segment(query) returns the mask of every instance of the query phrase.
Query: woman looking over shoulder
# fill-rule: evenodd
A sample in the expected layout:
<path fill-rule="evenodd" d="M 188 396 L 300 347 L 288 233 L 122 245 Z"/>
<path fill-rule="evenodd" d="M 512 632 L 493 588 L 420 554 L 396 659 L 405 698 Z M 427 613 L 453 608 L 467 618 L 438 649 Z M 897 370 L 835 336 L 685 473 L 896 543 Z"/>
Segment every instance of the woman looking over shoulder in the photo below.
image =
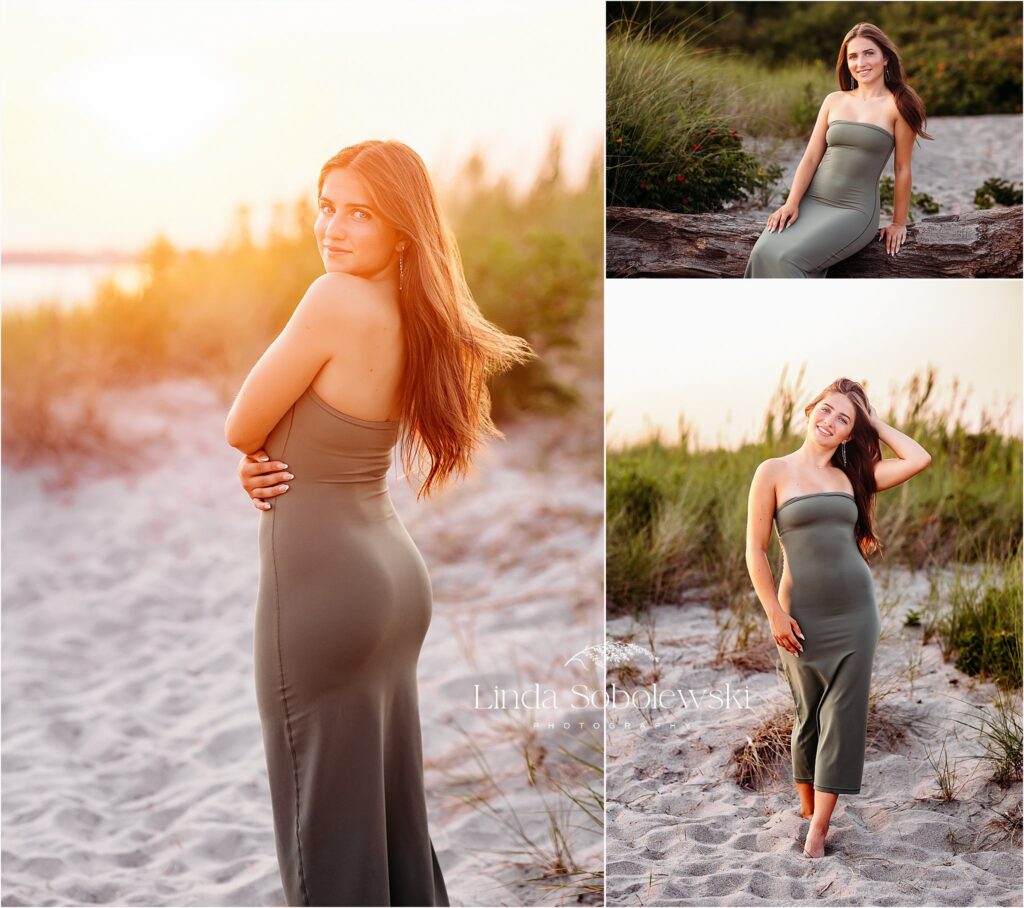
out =
<path fill-rule="evenodd" d="M 441 213 L 426 167 L 414 151 L 402 143 L 369 141 L 343 149 L 323 164 L 318 181 L 318 217 L 312 230 L 327 273 L 314 280 L 283 330 L 248 374 L 226 420 L 226 440 L 244 454 L 238 471 L 244 487 L 261 512 L 258 538 L 260 564 L 254 635 L 255 684 L 269 778 L 278 861 L 287 905 L 449 905 L 445 881 L 428 831 L 417 686 L 417 659 L 432 616 L 432 588 L 426 564 L 392 505 L 386 477 L 401 432 L 402 465 L 424 477 L 418 493 L 427 495 L 466 470 L 480 441 L 499 434 L 491 419 L 487 377 L 533 355 L 525 340 L 505 334 L 484 318 L 467 288 L 457 247 Z"/>
<path fill-rule="evenodd" d="M 786 202 L 769 216 L 765 230 L 754 245 L 744 274 L 744 278 L 773 277 L 824 278 L 829 267 L 863 249 L 876 235 L 885 242 L 886 252 L 895 256 L 905 241 L 912 183 L 911 158 L 916 137 L 931 138 L 924 130 L 925 110 L 923 102 L 909 85 L 896 47 L 882 31 L 870 23 L 859 23 L 844 37 L 835 67 L 840 89 L 825 97 Z M 878 184 L 883 168 L 895 148 L 893 222 L 879 229 L 880 205 Z"/>
<path fill-rule="evenodd" d="M 830 818 L 840 793 L 859 794 L 862 782 L 870 685 L 874 654 L 881 628 L 867 556 L 880 547 L 872 524 L 876 494 L 905 482 L 929 466 L 931 458 L 921 445 L 880 419 L 860 384 L 842 377 L 823 391 L 804 409 L 808 419 L 805 439 L 797 451 L 765 461 L 756 469 L 749 493 L 746 541 L 746 561 L 752 584 L 766 615 L 794 701 L 795 715 L 791 739 L 792 772 L 800 802 L 800 815 L 811 821 L 804 848 L 806 857 L 822 857 Z M 767 554 L 774 522 L 785 555 L 782 577 L 776 590 Z M 898 456 L 888 459 L 881 458 L 880 441 L 884 441 Z"/>

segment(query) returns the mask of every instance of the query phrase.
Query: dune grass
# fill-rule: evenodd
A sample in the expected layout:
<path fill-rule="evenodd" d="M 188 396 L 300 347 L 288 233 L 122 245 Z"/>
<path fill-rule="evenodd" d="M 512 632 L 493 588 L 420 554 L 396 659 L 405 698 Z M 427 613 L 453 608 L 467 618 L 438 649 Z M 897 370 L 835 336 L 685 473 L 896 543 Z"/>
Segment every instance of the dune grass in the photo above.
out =
<path fill-rule="evenodd" d="M 458 725 L 472 768 L 456 773 L 443 770 L 448 797 L 485 817 L 490 827 L 501 830 L 509 847 L 478 849 L 491 867 L 495 892 L 509 888 L 532 893 L 529 904 L 602 904 L 605 873 L 580 855 L 600 840 L 604 830 L 603 737 L 599 731 L 589 730 L 549 751 L 531 722 L 510 717 L 495 732 L 506 739 L 482 745 Z M 509 745 L 522 757 L 522 774 L 495 771 L 487 755 Z M 531 794 L 529 807 L 516 807 L 510 795 L 525 785 Z M 530 817 L 543 817 L 542 825 Z"/>
<path fill-rule="evenodd" d="M 791 63 L 771 67 L 744 55 L 699 47 L 699 37 L 692 38 L 682 33 L 658 38 L 636 31 L 612 33 L 607 41 L 608 73 L 608 121 L 631 115 L 647 119 L 651 126 L 667 127 L 677 117 L 682 127 L 690 123 L 698 131 L 713 119 L 745 135 L 791 138 L 804 137 L 813 125 L 825 95 L 837 89 L 834 72 L 822 63 Z"/>
<path fill-rule="evenodd" d="M 656 437 L 607 454 L 607 592 L 610 612 L 637 611 L 652 603 L 671 601 L 687 589 L 704 588 L 712 602 L 727 606 L 752 597 L 745 561 L 746 500 L 753 471 L 762 460 L 794 451 L 802 441 L 802 403 L 810 397 L 800 387 L 802 376 L 789 383 L 784 376 L 766 409 L 761 437 L 734 450 L 709 450 L 698 447 L 684 423 L 678 443 L 669 445 Z M 978 427 L 969 427 L 964 418 L 966 399 L 954 381 L 948 387 L 947 403 L 941 404 L 934 370 L 917 374 L 891 401 L 883 417 L 921 442 L 934 458 L 930 468 L 906 484 L 877 497 L 876 529 L 884 547 L 880 563 L 904 564 L 916 568 L 954 563 L 992 563 L 1019 557 L 1021 538 L 1021 439 L 1006 432 L 1006 414 L 988 414 Z M 776 537 L 768 553 L 776 568 L 781 568 Z"/>
<path fill-rule="evenodd" d="M 977 733 L 983 752 L 980 758 L 990 769 L 992 780 L 1004 787 L 1022 780 L 1022 762 L 1024 758 L 1024 748 L 1022 740 L 1024 729 L 1021 712 L 1020 683 L 1018 678 L 1018 692 L 1004 692 L 989 706 L 969 705 L 970 715 L 968 719 L 959 720 L 961 724 Z"/>
<path fill-rule="evenodd" d="M 938 598 L 940 604 L 926 630 L 925 640 L 937 635 L 941 644 L 944 658 L 954 662 L 957 669 L 967 674 L 991 680 L 1004 689 L 1020 688 L 1022 676 L 1022 650 L 1021 627 L 1024 614 L 1022 608 L 1021 566 L 1019 557 L 1009 556 L 1002 560 L 984 564 L 976 571 L 956 571 L 948 587 L 940 587 Z"/>
<path fill-rule="evenodd" d="M 899 48 L 911 85 L 923 98 L 931 116 L 1019 113 L 1021 109 L 1021 18 L 1019 6 L 1007 3 L 930 2 L 919 0 L 868 0 L 853 7 L 843 2 L 789 2 L 785 4 L 717 0 L 713 3 L 701 2 L 641 3 L 612 0 L 607 6 L 607 21 L 612 31 L 639 33 L 658 38 L 683 35 L 700 48 L 726 49 L 757 61 L 767 71 L 783 70 L 789 63 L 810 62 L 833 68 L 843 34 L 857 21 L 871 21 L 886 31 Z"/>
<path fill-rule="evenodd" d="M 778 140 L 807 135 L 834 80 L 823 66 L 798 62 L 771 69 L 749 58 L 703 49 L 682 33 L 656 39 L 642 31 L 621 31 L 610 34 L 607 45 L 607 155 L 609 204 L 692 212 L 712 211 L 753 198 L 761 205 L 770 203 L 782 173 L 776 157 Z"/>
<path fill-rule="evenodd" d="M 245 208 L 238 209 L 229 242 L 212 251 L 179 249 L 159 236 L 149 244 L 141 258 L 148 277 L 139 292 L 125 292 L 110 280 L 99 287 L 91 304 L 67 311 L 54 305 L 3 313 L 3 455 L 12 466 L 50 464 L 72 477 L 83 459 L 130 457 L 130 451 L 115 439 L 102 414 L 101 399 L 104 389 L 143 384 L 167 378 L 196 377 L 215 385 L 228 404 L 244 377 L 286 322 L 308 286 L 324 270 L 311 231 L 316 212 L 310 198 L 276 206 L 270 231 L 260 242 L 252 237 Z M 515 193 L 506 181 L 486 180 L 480 158 L 471 159 L 452 183 L 442 188 L 447 212 L 460 245 L 469 284 L 484 314 L 506 331 L 528 338 L 541 358 L 492 381 L 495 416 L 499 419 L 518 412 L 561 411 L 573 405 L 578 390 L 551 370 L 548 360 L 576 344 L 577 330 L 600 291 L 603 214 L 602 168 L 596 156 L 583 187 L 568 187 L 561 173 L 561 145 L 555 136 L 544 168 L 526 193 Z"/>

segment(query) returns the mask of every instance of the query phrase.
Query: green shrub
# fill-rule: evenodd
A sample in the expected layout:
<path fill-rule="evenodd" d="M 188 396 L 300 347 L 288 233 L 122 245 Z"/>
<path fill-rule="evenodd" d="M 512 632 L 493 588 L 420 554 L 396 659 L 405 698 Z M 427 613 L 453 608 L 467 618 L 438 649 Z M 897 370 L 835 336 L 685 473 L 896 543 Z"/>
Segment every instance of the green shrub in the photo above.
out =
<path fill-rule="evenodd" d="M 695 59 L 685 42 L 649 42 L 641 36 L 623 35 L 608 38 L 606 146 L 608 200 L 610 204 L 685 212 L 717 211 L 729 203 L 745 200 L 752 193 L 763 194 L 782 175 L 744 149 L 734 113 L 726 102 L 730 93 L 714 82 L 714 61 Z"/>
<path fill-rule="evenodd" d="M 706 51 L 715 50 L 748 57 L 773 75 L 794 64 L 816 63 L 833 69 L 842 38 L 856 21 L 870 21 L 882 28 L 898 46 L 911 85 L 924 99 L 929 116 L 1021 113 L 1022 82 L 1020 60 L 1023 53 L 1020 4 L 1000 2 L 883 2 L 868 0 L 853 7 L 844 2 L 729 2 L 659 2 L 638 4 L 630 0 L 614 0 L 607 4 L 608 23 L 617 29 L 641 30 L 654 38 L 685 34 L 692 44 Z M 834 75 L 827 90 L 838 88 Z"/>
<path fill-rule="evenodd" d="M 940 206 L 929 193 L 912 191 L 907 215 L 908 223 L 914 223 L 914 209 L 916 208 L 926 215 L 939 213 Z M 891 217 L 894 209 L 894 177 L 885 176 L 880 181 L 879 186 L 881 210 Z"/>
<path fill-rule="evenodd" d="M 995 204 L 1007 206 L 1020 205 L 1024 202 L 1024 194 L 1020 185 L 998 178 L 989 178 L 982 186 L 975 190 L 974 199 L 974 206 L 979 209 L 989 209 Z"/>
<path fill-rule="evenodd" d="M 1022 641 L 1021 637 L 1022 603 L 1019 559 L 1014 559 L 1003 564 L 1000 569 L 985 571 L 977 581 L 970 581 L 958 576 L 950 592 L 949 609 L 936 625 L 946 654 L 954 657 L 957 669 L 967 674 L 990 677 L 1003 687 L 1020 687 L 1022 680 Z"/>

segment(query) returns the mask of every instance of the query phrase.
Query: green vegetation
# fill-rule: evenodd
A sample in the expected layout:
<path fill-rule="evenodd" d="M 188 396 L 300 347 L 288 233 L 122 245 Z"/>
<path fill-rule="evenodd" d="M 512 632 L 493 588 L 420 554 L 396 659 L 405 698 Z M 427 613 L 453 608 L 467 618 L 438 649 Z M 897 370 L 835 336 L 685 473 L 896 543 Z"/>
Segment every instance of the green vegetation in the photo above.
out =
<path fill-rule="evenodd" d="M 615 34 L 626 30 L 641 31 L 655 38 L 685 34 L 698 48 L 741 55 L 760 65 L 766 73 L 797 64 L 818 64 L 833 70 L 843 36 L 858 21 L 870 21 L 888 34 L 898 47 L 912 87 L 922 96 L 930 116 L 1021 113 L 1022 80 L 1020 62 L 1022 51 L 1021 10 L 1019 4 L 996 2 L 863 2 L 854 7 L 844 2 L 659 2 L 640 4 L 615 0 L 607 4 L 607 21 Z M 833 74 L 827 92 L 838 88 Z M 815 112 L 825 94 L 816 95 Z"/>
<path fill-rule="evenodd" d="M 607 142 L 608 196 L 610 204 L 693 212 L 718 210 L 730 202 L 770 197 L 782 175 L 781 167 L 742 148 L 743 134 L 799 135 L 814 122 L 828 79 L 825 68 L 801 64 L 771 73 L 748 61 L 706 53 L 682 38 L 650 40 L 645 34 L 611 34 L 607 47 Z"/>
<path fill-rule="evenodd" d="M 938 213 L 940 206 L 929 193 L 912 191 L 908 211 L 908 223 L 914 223 L 914 208 L 926 215 Z M 890 217 L 893 213 L 894 199 L 894 178 L 886 176 L 881 179 L 879 185 L 881 210 Z"/>
<path fill-rule="evenodd" d="M 986 180 L 981 187 L 975 190 L 974 199 L 974 206 L 979 209 L 989 209 L 995 204 L 1007 206 L 1024 204 L 1024 195 L 1021 185 L 998 178 L 993 177 Z"/>
<path fill-rule="evenodd" d="M 120 456 L 102 416 L 98 395 L 105 388 L 183 376 L 195 376 L 217 385 L 229 400 L 254 363 L 285 324 L 309 285 L 324 270 L 311 231 L 316 212 L 311 198 L 276 206 L 269 233 L 261 243 L 253 239 L 244 207 L 237 212 L 231 241 L 213 252 L 179 249 L 159 237 L 144 252 L 150 280 L 139 294 L 124 293 L 110 282 L 100 288 L 92 305 L 69 311 L 53 306 L 3 314 L 3 450 L 12 465 Z M 540 360 L 496 378 L 492 385 L 496 416 L 568 406 L 577 392 L 549 367 L 561 349 L 574 346 L 577 327 L 600 290 L 603 225 L 601 165 L 595 157 L 584 187 L 569 189 L 560 175 L 561 146 L 555 137 L 544 170 L 526 193 L 517 196 L 506 182 L 488 183 L 480 159 L 471 159 L 446 193 L 446 209 L 459 242 L 470 287 L 485 315 L 505 330 L 525 337 L 540 354 Z"/>
<path fill-rule="evenodd" d="M 954 660 L 956 668 L 966 674 L 990 678 L 1004 688 L 1020 687 L 1022 676 L 1022 647 L 1021 628 L 1024 615 L 1022 608 L 1021 567 L 1019 557 L 1011 557 L 984 567 L 979 575 L 970 577 L 958 572 L 950 588 L 943 596 L 945 606 L 939 613 L 934 629 L 941 641 L 944 658 Z"/>
<path fill-rule="evenodd" d="M 1019 62 L 1022 50 L 1020 7 L 1009 3 L 918 2 L 864 3 L 854 9 L 845 3 L 817 2 L 613 3 L 608 4 L 606 148 L 609 204 L 691 213 L 715 211 L 753 199 L 761 206 L 770 206 L 782 173 L 778 163 L 783 139 L 807 139 L 826 94 L 839 88 L 834 69 L 841 40 L 856 21 L 871 21 L 886 31 L 898 45 L 911 85 L 924 100 L 928 116 L 1020 113 L 1022 84 Z M 938 211 L 933 199 L 918 193 L 911 203 L 925 213 Z M 1004 189 L 993 184 L 980 198 L 995 198 Z"/>
<path fill-rule="evenodd" d="M 991 708 L 969 704 L 973 721 L 959 720 L 961 724 L 978 732 L 980 742 L 985 749 L 981 759 L 991 767 L 993 781 L 1004 787 L 1022 780 L 1022 770 L 1024 726 L 1022 722 L 1020 697 L 1008 691 L 997 698 Z M 1020 826 L 1019 813 L 1015 825 Z"/>
<path fill-rule="evenodd" d="M 745 563 L 746 500 L 752 474 L 762 460 L 794 451 L 802 441 L 802 402 L 810 397 L 800 388 L 802 374 L 791 384 L 784 377 L 767 407 L 761 437 L 734 450 L 707 450 L 696 447 L 691 431 L 683 424 L 676 445 L 654 438 L 619 451 L 609 451 L 607 459 L 607 591 L 610 611 L 639 610 L 652 603 L 677 600 L 686 589 L 701 588 L 714 602 L 734 604 L 753 598 Z M 1020 556 L 1022 513 L 1020 495 L 1007 493 L 1022 488 L 1022 439 L 1008 435 L 997 417 L 987 416 L 977 429 L 969 429 L 963 422 L 963 402 L 956 382 L 952 384 L 949 404 L 938 404 L 934 371 L 914 376 L 882 416 L 921 442 L 934 458 L 930 468 L 906 484 L 878 496 L 876 524 L 886 562 L 922 567 L 960 562 L 1000 563 Z M 779 567 L 779 545 L 773 540 L 770 558 Z"/>

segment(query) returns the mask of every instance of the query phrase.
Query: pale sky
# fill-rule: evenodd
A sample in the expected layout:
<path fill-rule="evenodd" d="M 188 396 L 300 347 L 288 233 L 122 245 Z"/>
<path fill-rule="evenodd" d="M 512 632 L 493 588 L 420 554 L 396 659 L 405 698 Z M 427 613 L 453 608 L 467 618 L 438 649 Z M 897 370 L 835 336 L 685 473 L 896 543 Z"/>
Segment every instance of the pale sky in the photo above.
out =
<path fill-rule="evenodd" d="M 766 408 L 786 365 L 790 381 L 806 363 L 803 387 L 809 398 L 840 376 L 867 381 L 869 398 L 884 417 L 893 390 L 930 363 L 936 367 L 940 403 L 948 401 L 950 382 L 955 377 L 970 394 L 967 416 L 974 420 L 984 406 L 994 416 L 1011 406 L 1010 432 L 1021 431 L 1022 289 L 1021 281 L 897 280 L 757 281 L 614 280 L 606 282 L 605 331 L 605 400 L 608 446 L 613 448 L 661 429 L 667 443 L 677 438 L 679 415 L 696 428 L 701 447 L 730 446 L 759 437 Z"/>
<path fill-rule="evenodd" d="M 483 150 L 491 173 L 504 173 L 521 186 L 534 175 L 555 129 L 563 132 L 566 175 L 578 182 L 604 139 L 604 9 L 592 0 L 448 0 L 376 2 L 133 0 L 129 2 L 8 0 L 0 5 L 2 248 L 7 249 L 138 249 L 160 231 L 179 244 L 211 247 L 224 239 L 236 204 L 250 204 L 258 236 L 274 201 L 289 202 L 306 191 L 312 203 L 320 164 L 343 146 L 369 138 L 396 138 L 414 147 L 439 179 L 451 174 L 473 150 Z"/>

